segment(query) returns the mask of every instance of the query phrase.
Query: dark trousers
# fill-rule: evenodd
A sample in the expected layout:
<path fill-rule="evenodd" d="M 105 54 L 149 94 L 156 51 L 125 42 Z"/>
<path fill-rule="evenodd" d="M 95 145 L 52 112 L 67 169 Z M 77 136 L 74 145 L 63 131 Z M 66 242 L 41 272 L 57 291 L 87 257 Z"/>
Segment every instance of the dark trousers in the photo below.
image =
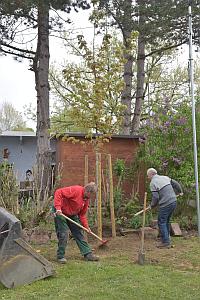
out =
<path fill-rule="evenodd" d="M 174 202 L 169 205 L 165 207 L 161 208 L 159 208 L 158 217 L 158 225 L 160 232 L 161 238 L 163 243 L 170 244 L 170 219 L 176 207 L 176 202 Z"/>
<path fill-rule="evenodd" d="M 80 228 L 63 217 L 58 215 L 54 219 L 56 232 L 58 240 L 58 244 L 57 257 L 59 259 L 64 257 L 67 244 L 68 240 L 68 231 L 70 230 L 77 244 L 82 255 L 85 255 L 91 252 L 92 252 L 90 247 L 86 241 L 85 241 L 83 233 L 81 228 Z M 70 216 L 71 219 L 80 224 L 78 216 Z"/>

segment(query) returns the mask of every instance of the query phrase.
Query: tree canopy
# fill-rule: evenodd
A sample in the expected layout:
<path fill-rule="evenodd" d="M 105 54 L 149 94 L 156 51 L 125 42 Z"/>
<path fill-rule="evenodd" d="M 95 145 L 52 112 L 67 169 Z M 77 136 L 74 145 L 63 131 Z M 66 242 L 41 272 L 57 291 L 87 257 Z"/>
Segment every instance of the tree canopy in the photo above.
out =
<path fill-rule="evenodd" d="M 23 118 L 20 112 L 17 111 L 12 104 L 8 102 L 4 102 L 0 108 L 0 129 L 1 133 L 3 131 L 22 130 L 27 130 L 26 123 L 23 119 Z"/>
<path fill-rule="evenodd" d="M 82 36 L 78 36 L 78 43 L 71 44 L 71 50 L 73 47 L 73 54 L 77 56 L 79 63 L 67 63 L 63 69 L 59 71 L 54 67 L 50 75 L 52 89 L 57 100 L 56 103 L 59 103 L 62 111 L 60 118 L 53 118 L 59 125 L 61 131 L 66 129 L 70 123 L 74 124 L 74 128 L 81 128 L 87 134 L 95 133 L 109 135 L 118 133 L 124 108 L 120 101 L 121 94 L 123 87 L 123 81 L 121 76 L 123 64 L 122 45 L 115 37 L 108 34 L 103 37 L 102 44 L 92 50 Z M 64 113 L 66 116 L 64 120 Z"/>

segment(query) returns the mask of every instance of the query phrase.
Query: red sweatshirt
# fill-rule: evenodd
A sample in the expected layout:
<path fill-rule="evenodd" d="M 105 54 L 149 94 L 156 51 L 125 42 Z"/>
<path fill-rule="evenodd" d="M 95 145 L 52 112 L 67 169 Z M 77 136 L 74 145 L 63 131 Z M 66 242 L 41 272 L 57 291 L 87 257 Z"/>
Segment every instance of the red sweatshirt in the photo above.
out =
<path fill-rule="evenodd" d="M 54 196 L 54 207 L 58 210 L 63 211 L 61 212 L 67 216 L 78 215 L 81 222 L 84 227 L 89 228 L 87 219 L 86 214 L 89 204 L 89 199 L 84 199 L 84 187 L 80 186 L 76 185 L 78 186 L 72 186 L 61 188 L 56 190 Z"/>

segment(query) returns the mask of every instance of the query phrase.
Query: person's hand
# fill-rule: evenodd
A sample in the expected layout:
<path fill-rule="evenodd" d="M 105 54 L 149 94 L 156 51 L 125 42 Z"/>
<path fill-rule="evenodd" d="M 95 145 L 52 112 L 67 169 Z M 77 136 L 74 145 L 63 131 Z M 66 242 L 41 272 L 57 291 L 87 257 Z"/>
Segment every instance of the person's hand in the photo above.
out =
<path fill-rule="evenodd" d="M 179 193 L 177 196 L 177 197 L 182 196 L 183 196 L 183 193 Z"/>
<path fill-rule="evenodd" d="M 90 228 L 88 226 L 87 231 L 89 233 L 91 233 L 92 232 Z"/>
<path fill-rule="evenodd" d="M 52 206 L 49 212 L 49 215 L 52 217 L 56 217 L 56 211 Z"/>
<path fill-rule="evenodd" d="M 62 215 L 62 211 L 58 210 L 56 211 L 56 215 Z"/>

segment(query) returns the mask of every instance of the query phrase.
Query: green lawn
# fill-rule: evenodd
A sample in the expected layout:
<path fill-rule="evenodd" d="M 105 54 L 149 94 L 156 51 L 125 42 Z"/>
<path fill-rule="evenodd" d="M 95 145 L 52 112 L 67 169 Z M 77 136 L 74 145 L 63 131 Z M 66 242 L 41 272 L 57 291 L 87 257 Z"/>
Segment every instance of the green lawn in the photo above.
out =
<path fill-rule="evenodd" d="M 49 278 L 35 282 L 27 286 L 17 288 L 13 290 L 0 286 L 0 299 L 11 300 L 19 300 L 23 299 L 30 300 L 36 299 L 40 300 L 51 299 L 88 300 L 128 300 L 136 299 L 140 300 L 151 299 L 157 300 L 164 299 L 183 300 L 187 299 L 200 300 L 200 278 L 199 274 L 200 264 L 200 259 L 199 240 L 196 238 L 189 240 L 179 240 L 179 248 L 174 252 L 169 252 L 172 250 L 166 250 L 165 255 L 161 254 L 162 258 L 159 263 L 153 264 L 148 263 L 144 266 L 140 266 L 134 262 L 129 255 L 115 252 L 113 255 L 109 256 L 109 252 L 101 258 L 100 262 L 95 263 L 87 262 L 77 258 L 70 259 L 66 265 L 59 265 L 55 263 L 56 273 L 54 277 Z M 48 249 L 43 249 L 43 254 L 47 253 Z M 154 258 L 158 255 L 154 253 Z M 53 245 L 53 251 L 55 246 Z"/>

